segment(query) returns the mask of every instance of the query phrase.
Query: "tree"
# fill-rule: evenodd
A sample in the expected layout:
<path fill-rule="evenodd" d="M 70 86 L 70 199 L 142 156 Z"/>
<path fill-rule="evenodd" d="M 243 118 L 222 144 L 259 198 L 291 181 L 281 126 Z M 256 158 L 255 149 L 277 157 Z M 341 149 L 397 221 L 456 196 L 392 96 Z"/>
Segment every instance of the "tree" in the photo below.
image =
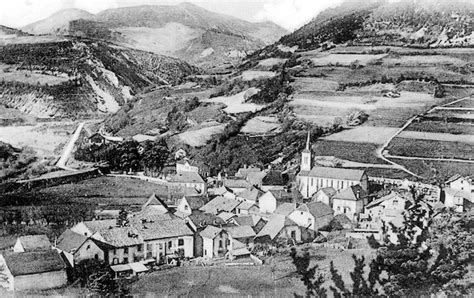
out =
<path fill-rule="evenodd" d="M 297 272 L 301 277 L 301 279 L 306 287 L 306 297 L 310 297 L 315 296 L 325 298 L 323 297 L 327 297 L 327 290 L 324 288 L 322 286 L 325 280 L 323 275 L 319 274 L 315 277 L 318 267 L 317 265 L 310 267 L 310 257 L 309 252 L 305 252 L 303 256 L 298 255 L 295 248 L 292 248 L 290 255 L 292 257 L 294 265 L 296 266 Z"/>
<path fill-rule="evenodd" d="M 141 155 L 141 164 L 147 175 L 151 175 L 152 176 L 161 171 L 166 163 L 169 157 L 170 153 L 165 143 L 160 140 L 155 142 L 148 141 L 143 144 L 143 151 Z"/>

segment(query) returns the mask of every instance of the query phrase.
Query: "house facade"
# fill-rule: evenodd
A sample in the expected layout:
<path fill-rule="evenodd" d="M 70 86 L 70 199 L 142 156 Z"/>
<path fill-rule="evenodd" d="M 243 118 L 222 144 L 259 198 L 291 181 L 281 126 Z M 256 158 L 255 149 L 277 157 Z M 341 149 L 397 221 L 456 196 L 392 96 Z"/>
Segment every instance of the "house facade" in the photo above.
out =
<path fill-rule="evenodd" d="M 335 215 L 342 214 L 346 215 L 349 219 L 353 220 L 357 220 L 357 215 L 363 212 L 364 208 L 368 201 L 367 195 L 364 189 L 359 185 L 355 185 L 338 192 L 333 198 L 333 209 Z"/>
<path fill-rule="evenodd" d="M 224 257 L 230 248 L 231 244 L 230 242 L 230 238 L 228 234 L 224 229 L 209 225 L 204 230 L 199 233 L 202 238 L 202 246 L 203 256 L 209 258 L 220 257 Z"/>
<path fill-rule="evenodd" d="M 70 266 L 73 267 L 81 262 L 85 260 L 97 260 L 104 261 L 104 253 L 102 249 L 91 239 L 83 235 L 78 234 L 68 229 L 59 237 L 54 247 L 58 251 L 62 253 L 68 261 Z"/>
<path fill-rule="evenodd" d="M 277 200 L 273 193 L 271 191 L 267 191 L 259 198 L 258 202 L 259 208 L 261 213 L 272 213 L 276 210 L 277 206 Z"/>

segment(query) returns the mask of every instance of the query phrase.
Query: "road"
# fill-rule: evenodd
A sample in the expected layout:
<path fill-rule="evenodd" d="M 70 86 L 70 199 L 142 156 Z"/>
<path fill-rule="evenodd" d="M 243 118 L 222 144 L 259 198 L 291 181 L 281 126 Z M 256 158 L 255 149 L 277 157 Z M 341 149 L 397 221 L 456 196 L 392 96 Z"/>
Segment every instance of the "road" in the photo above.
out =
<path fill-rule="evenodd" d="M 86 122 L 81 122 L 78 126 L 68 143 L 65 148 L 64 148 L 60 158 L 59 159 L 56 164 L 56 166 L 62 169 L 72 171 L 76 171 L 76 169 L 70 168 L 66 166 L 66 164 L 69 159 L 76 142 L 78 139 Z"/>

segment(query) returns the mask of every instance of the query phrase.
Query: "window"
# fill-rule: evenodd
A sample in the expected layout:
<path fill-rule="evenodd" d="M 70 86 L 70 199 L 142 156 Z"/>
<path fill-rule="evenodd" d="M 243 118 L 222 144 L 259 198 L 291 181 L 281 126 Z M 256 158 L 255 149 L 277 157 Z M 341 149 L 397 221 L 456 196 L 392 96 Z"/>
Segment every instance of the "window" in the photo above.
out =
<path fill-rule="evenodd" d="M 159 243 L 158 246 L 160 251 L 161 250 L 163 249 L 163 243 Z"/>
<path fill-rule="evenodd" d="M 123 263 L 126 263 L 124 264 L 128 263 L 128 259 L 126 256 L 123 260 Z"/>
<path fill-rule="evenodd" d="M 394 206 L 398 205 L 398 200 L 394 200 L 393 203 Z"/>
<path fill-rule="evenodd" d="M 140 252 L 142 251 L 142 245 L 138 245 L 137 247 L 137 251 Z"/>
<path fill-rule="evenodd" d="M 186 206 L 185 204 L 184 208 L 187 212 L 189 208 L 187 205 Z"/>
<path fill-rule="evenodd" d="M 178 246 L 183 246 L 184 244 L 184 239 L 178 239 Z"/>
<path fill-rule="evenodd" d="M 172 241 L 169 241 L 168 244 L 168 249 L 171 249 L 172 247 Z"/>
<path fill-rule="evenodd" d="M 113 249 L 113 254 L 116 255 L 116 249 Z"/>
<path fill-rule="evenodd" d="M 128 254 L 128 247 L 125 247 L 124 250 L 124 254 Z"/>
<path fill-rule="evenodd" d="M 91 247 L 91 245 L 87 245 L 86 249 L 89 250 Z"/>
<path fill-rule="evenodd" d="M 296 237 L 296 231 L 292 230 L 294 231 L 291 231 L 291 238 L 295 239 Z"/>
<path fill-rule="evenodd" d="M 341 207 L 339 205 L 337 208 L 337 211 L 340 211 L 341 209 Z"/>
<path fill-rule="evenodd" d="M 230 245 L 230 240 L 228 238 L 226 241 L 226 245 Z"/>
<path fill-rule="evenodd" d="M 222 240 L 219 240 L 219 248 L 222 248 L 223 246 Z"/>

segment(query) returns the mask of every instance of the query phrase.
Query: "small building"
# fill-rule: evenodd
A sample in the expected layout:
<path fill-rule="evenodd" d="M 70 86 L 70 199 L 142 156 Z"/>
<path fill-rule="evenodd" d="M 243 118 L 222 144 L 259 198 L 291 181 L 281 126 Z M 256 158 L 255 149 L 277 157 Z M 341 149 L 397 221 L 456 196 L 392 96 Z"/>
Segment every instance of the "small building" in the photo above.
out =
<path fill-rule="evenodd" d="M 202 238 L 203 247 L 202 249 L 204 257 L 212 258 L 217 257 L 224 257 L 230 248 L 231 242 L 230 244 L 230 239 L 228 233 L 224 229 L 209 225 L 204 230 L 199 233 Z"/>
<path fill-rule="evenodd" d="M 240 178 L 227 178 L 223 179 L 223 186 L 229 189 L 235 194 L 237 195 L 243 192 L 252 186 L 247 180 Z"/>
<path fill-rule="evenodd" d="M 277 200 L 272 191 L 267 191 L 259 198 L 258 203 L 260 210 L 261 213 L 272 213 L 276 210 L 277 206 Z"/>
<path fill-rule="evenodd" d="M 256 204 L 257 203 L 259 198 L 264 194 L 264 192 L 257 188 L 252 186 L 252 187 L 249 188 L 238 194 L 237 199 L 242 200 L 244 200 L 248 202 Z"/>
<path fill-rule="evenodd" d="M 186 172 L 192 172 L 199 173 L 199 167 L 196 165 L 190 160 L 186 158 L 184 158 L 176 162 L 176 171 L 177 173 Z"/>
<path fill-rule="evenodd" d="M 269 219 L 267 223 L 259 233 L 255 237 L 254 241 L 257 243 L 267 244 L 275 246 L 281 241 L 290 242 L 294 244 L 302 242 L 302 235 L 300 227 L 295 222 L 283 215 L 273 214 Z"/>
<path fill-rule="evenodd" d="M 207 203 L 207 199 L 205 197 L 201 196 L 183 196 L 178 202 L 176 209 L 177 213 L 184 215 L 179 217 L 186 217 L 192 214 L 192 211 L 197 210 L 198 210 L 202 207 Z"/>
<path fill-rule="evenodd" d="M 241 214 L 245 215 L 250 214 L 255 214 L 259 213 L 259 209 L 257 205 L 253 203 L 245 201 L 244 201 L 236 207 L 236 214 L 240 215 Z"/>
<path fill-rule="evenodd" d="M 255 232 L 255 233 L 259 233 L 264 226 L 265 226 L 266 222 L 262 217 L 258 215 L 252 214 L 253 215 L 239 216 L 234 217 L 231 219 L 236 225 L 243 226 L 251 226 Z"/>
<path fill-rule="evenodd" d="M 59 236 L 54 248 L 63 254 L 69 263 L 70 266 L 73 267 L 78 264 L 82 261 L 87 260 L 97 260 L 104 261 L 104 252 L 97 245 L 93 240 L 86 236 L 75 233 L 69 229 Z"/>
<path fill-rule="evenodd" d="M 337 192 L 334 188 L 330 187 L 320 188 L 311 198 L 311 201 L 316 202 L 321 202 L 327 205 L 332 207 L 332 199 L 333 197 Z"/>
<path fill-rule="evenodd" d="M 29 235 L 25 236 L 22 236 L 18 237 L 13 249 L 14 252 L 26 252 L 46 250 L 51 250 L 52 247 L 50 242 L 47 236 L 45 235 Z"/>
<path fill-rule="evenodd" d="M 334 213 L 331 207 L 321 202 L 310 202 L 312 203 L 303 204 L 287 216 L 301 227 L 315 231 L 319 229 L 328 225 L 333 218 Z"/>
<path fill-rule="evenodd" d="M 65 286 L 67 282 L 66 266 L 63 260 L 57 251 L 50 249 L 50 250 L 9 253 L 0 256 L 0 264 L 5 264 L 5 269 L 3 272 L 8 282 L 8 290 L 15 291 L 27 291 L 44 290 L 58 288 Z"/>
<path fill-rule="evenodd" d="M 277 208 L 274 213 L 277 214 L 281 215 L 288 216 L 293 212 L 296 210 L 296 203 L 281 203 Z"/>
<path fill-rule="evenodd" d="M 402 195 L 396 192 L 392 192 L 375 200 L 366 205 L 364 213 L 370 217 L 371 221 L 375 221 L 380 220 L 387 223 L 397 220 L 403 219 L 403 213 L 406 209 L 411 203 L 409 200 Z"/>
<path fill-rule="evenodd" d="M 457 174 L 451 177 L 445 183 L 447 187 L 452 189 L 455 190 L 464 192 L 463 195 L 468 194 L 469 194 L 469 199 L 472 203 L 474 200 L 474 181 L 472 177 L 470 176 L 462 176 Z"/>
<path fill-rule="evenodd" d="M 261 185 L 261 190 L 266 191 L 274 189 L 285 189 L 288 183 L 289 179 L 288 174 L 282 172 L 282 171 L 275 170 L 271 170 L 266 173 L 266 174 L 262 180 Z"/>
<path fill-rule="evenodd" d="M 231 242 L 235 240 L 245 244 L 248 249 L 252 249 L 254 245 L 254 237 L 256 236 L 255 232 L 251 226 L 238 226 L 230 227 L 231 226 L 224 228 L 227 232 L 231 238 Z"/>
<path fill-rule="evenodd" d="M 447 207 L 452 208 L 456 211 L 459 212 L 463 212 L 469 210 L 472 206 L 470 193 L 466 192 L 466 191 L 450 188 L 445 188 L 444 191 L 444 198 L 441 202 Z"/>
<path fill-rule="evenodd" d="M 333 198 L 333 209 L 335 215 L 340 214 L 345 214 L 348 218 L 352 220 L 356 220 L 358 214 L 363 212 L 364 207 L 367 203 L 368 199 L 366 191 L 359 185 L 354 185 L 342 190 L 336 194 Z"/>
<path fill-rule="evenodd" d="M 174 189 L 187 188 L 193 188 L 197 190 L 201 194 L 207 194 L 207 189 L 205 181 L 202 178 L 197 172 L 180 172 L 173 176 L 172 176 L 169 182 L 169 187 Z"/>

